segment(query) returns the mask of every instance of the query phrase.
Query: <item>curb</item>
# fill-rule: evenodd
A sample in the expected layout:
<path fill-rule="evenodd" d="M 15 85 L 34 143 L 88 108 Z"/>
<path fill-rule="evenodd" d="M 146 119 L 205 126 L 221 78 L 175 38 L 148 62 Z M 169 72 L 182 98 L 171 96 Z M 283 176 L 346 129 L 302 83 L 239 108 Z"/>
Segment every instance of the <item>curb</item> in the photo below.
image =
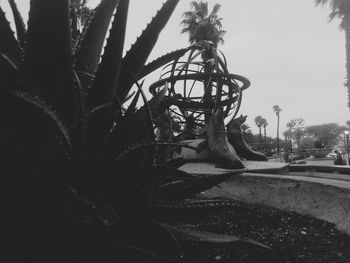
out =
<path fill-rule="evenodd" d="M 350 235 L 350 182 L 321 178 L 306 177 L 302 176 L 281 175 L 261 174 L 245 173 L 236 176 L 229 180 L 200 194 L 201 198 L 225 198 L 242 201 L 255 204 L 263 205 L 287 211 L 291 211 L 323 220 L 335 224 L 338 230 L 342 231 Z"/>

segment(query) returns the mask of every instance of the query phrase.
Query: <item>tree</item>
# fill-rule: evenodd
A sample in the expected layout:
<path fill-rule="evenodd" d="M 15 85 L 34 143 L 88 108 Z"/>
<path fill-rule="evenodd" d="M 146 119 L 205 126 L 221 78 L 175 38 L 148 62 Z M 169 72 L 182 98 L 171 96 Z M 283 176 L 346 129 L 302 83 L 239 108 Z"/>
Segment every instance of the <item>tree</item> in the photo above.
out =
<path fill-rule="evenodd" d="M 264 123 L 262 116 L 260 115 L 258 116 L 256 116 L 254 120 L 256 125 L 259 129 L 259 137 L 260 143 L 262 142 L 262 138 L 261 129 L 263 125 L 263 121 Z"/>
<path fill-rule="evenodd" d="M 70 7 L 71 26 L 72 34 L 72 38 L 75 45 L 78 40 L 80 35 L 85 24 L 88 22 L 89 18 L 93 12 L 93 10 L 86 6 L 87 2 L 87 0 L 71 0 Z"/>
<path fill-rule="evenodd" d="M 219 4 L 215 4 L 210 14 L 209 15 L 208 8 L 208 2 L 199 1 L 201 2 L 191 1 L 191 8 L 194 11 L 188 11 L 183 13 L 184 19 L 180 22 L 184 27 L 180 33 L 189 33 L 189 42 L 192 44 L 201 41 L 205 40 L 213 42 L 216 47 L 218 43 L 224 43 L 223 36 L 226 32 L 222 28 L 222 18 L 218 18 L 218 12 L 222 6 Z"/>
<path fill-rule="evenodd" d="M 332 10 L 329 16 L 329 20 L 331 21 L 335 18 L 339 18 L 341 20 L 339 28 L 345 32 L 346 52 L 346 78 L 345 87 L 347 88 L 348 94 L 348 107 L 350 107 L 350 1 L 346 0 L 315 0 L 315 4 L 318 5 L 324 5 L 328 2 Z"/>
<path fill-rule="evenodd" d="M 189 41 L 191 44 L 196 43 L 201 43 L 203 46 L 202 58 L 204 65 L 204 73 L 209 74 L 213 72 L 214 68 L 214 63 L 210 62 L 213 60 L 213 53 L 218 44 L 224 42 L 223 37 L 225 32 L 222 28 L 222 18 L 218 18 L 218 12 L 221 8 L 221 4 L 215 4 L 209 15 L 208 8 L 208 3 L 201 1 L 199 2 L 193 1 L 190 3 L 192 11 L 183 12 L 184 19 L 180 23 L 183 27 L 181 33 L 188 33 L 189 37 Z M 210 80 L 203 81 L 204 87 L 204 91 L 203 102 L 209 104 L 212 102 L 212 84 Z M 210 111 L 208 111 L 204 114 L 205 118 L 205 122 L 208 123 L 211 115 Z"/>
<path fill-rule="evenodd" d="M 304 151 L 308 149 L 314 148 L 314 140 L 312 136 L 307 135 L 303 137 L 300 142 L 300 147 L 302 151 Z"/>
<path fill-rule="evenodd" d="M 280 116 L 280 112 L 283 110 L 278 106 L 280 105 L 275 105 L 274 104 L 273 109 L 277 117 L 277 153 L 281 152 L 280 151 L 280 148 L 279 133 Z"/>
<path fill-rule="evenodd" d="M 338 136 L 345 130 L 346 130 L 346 126 L 340 126 L 336 123 L 326 123 L 328 124 L 315 125 L 309 126 L 305 128 L 307 134 L 311 136 L 314 140 L 314 147 L 317 148 L 332 147 L 334 144 Z"/>
<path fill-rule="evenodd" d="M 245 142 L 246 141 L 248 143 L 253 143 L 255 142 L 253 133 L 252 133 L 251 129 L 248 124 L 243 123 L 241 126 L 243 137 Z"/>
<path fill-rule="evenodd" d="M 251 133 L 251 130 L 250 129 L 252 128 L 248 127 L 250 126 L 244 123 L 241 125 L 242 132 L 245 133 Z"/>
<path fill-rule="evenodd" d="M 304 126 L 304 119 L 300 118 L 296 119 L 293 119 L 289 122 L 288 122 L 286 126 L 287 126 L 288 130 L 284 132 L 284 136 L 288 136 L 290 140 L 290 144 L 291 152 L 293 147 L 292 148 L 293 142 L 292 144 L 292 139 L 295 139 L 298 149 L 300 148 L 300 140 L 304 134 L 305 131 Z"/>
<path fill-rule="evenodd" d="M 264 118 L 262 118 L 262 126 L 264 129 L 264 141 L 266 145 L 266 128 L 268 125 L 268 123 L 266 119 Z"/>
<path fill-rule="evenodd" d="M 266 128 L 268 125 L 268 123 L 266 119 L 264 118 L 261 119 L 262 126 L 264 130 L 264 144 L 265 152 L 267 152 L 267 148 L 266 143 L 267 143 L 266 138 Z"/>
<path fill-rule="evenodd" d="M 350 120 L 349 120 L 347 121 L 346 122 L 347 128 L 350 129 Z"/>

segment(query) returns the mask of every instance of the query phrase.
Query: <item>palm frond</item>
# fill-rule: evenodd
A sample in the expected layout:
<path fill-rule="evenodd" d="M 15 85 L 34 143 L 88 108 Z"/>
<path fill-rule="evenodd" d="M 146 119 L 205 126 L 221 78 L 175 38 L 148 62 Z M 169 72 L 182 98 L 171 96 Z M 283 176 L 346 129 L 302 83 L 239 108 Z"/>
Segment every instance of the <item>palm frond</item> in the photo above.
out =
<path fill-rule="evenodd" d="M 191 8 L 195 9 L 195 11 L 200 9 L 200 4 L 196 1 L 191 1 L 190 4 Z"/>
<path fill-rule="evenodd" d="M 192 20 L 196 20 L 196 18 L 198 18 L 197 14 L 192 11 L 187 11 L 183 13 L 182 16 L 183 16 L 185 20 L 190 20 L 188 21 Z"/>
<path fill-rule="evenodd" d="M 218 4 L 215 4 L 212 10 L 210 15 L 208 16 L 213 16 L 217 15 L 217 14 L 219 11 L 221 7 L 221 5 L 217 3 Z"/>
<path fill-rule="evenodd" d="M 201 17 L 204 21 L 204 18 L 208 16 L 208 2 L 206 2 L 200 1 L 199 4 L 200 7 L 199 10 L 196 10 L 199 17 Z"/>
<path fill-rule="evenodd" d="M 323 5 L 329 2 L 329 0 L 315 0 L 315 4 L 318 5 Z"/>

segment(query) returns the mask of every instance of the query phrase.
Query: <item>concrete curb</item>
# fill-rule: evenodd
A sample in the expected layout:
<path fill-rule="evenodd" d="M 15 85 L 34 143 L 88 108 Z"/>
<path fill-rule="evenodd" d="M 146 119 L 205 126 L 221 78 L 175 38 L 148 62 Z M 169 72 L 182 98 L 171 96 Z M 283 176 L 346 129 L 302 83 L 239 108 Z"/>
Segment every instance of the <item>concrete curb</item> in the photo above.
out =
<path fill-rule="evenodd" d="M 245 173 L 236 176 L 230 180 L 222 183 L 218 186 L 206 191 L 200 195 L 205 198 L 214 198 L 218 197 L 238 200 L 250 203 L 265 205 L 287 211 L 291 211 L 327 221 L 335 224 L 338 229 L 350 235 L 350 182 L 321 178 L 305 177 L 301 176 L 279 175 Z"/>

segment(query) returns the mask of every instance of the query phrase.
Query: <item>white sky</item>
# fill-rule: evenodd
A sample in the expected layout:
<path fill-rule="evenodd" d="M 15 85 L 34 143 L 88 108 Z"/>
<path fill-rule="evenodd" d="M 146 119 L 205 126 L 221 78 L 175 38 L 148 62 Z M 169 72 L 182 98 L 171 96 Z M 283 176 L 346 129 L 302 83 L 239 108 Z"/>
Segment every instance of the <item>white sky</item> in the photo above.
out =
<path fill-rule="evenodd" d="M 218 2 L 222 7 L 218 15 L 223 18 L 223 27 L 227 32 L 224 37 L 225 43 L 218 48 L 225 54 L 228 61 L 229 72 L 246 76 L 251 82 L 251 87 L 244 92 L 242 105 L 239 114 L 248 115 L 247 123 L 256 134 L 257 130 L 253 120 L 257 115 L 261 115 L 268 120 L 267 135 L 276 137 L 276 116 L 272 109 L 273 105 L 278 104 L 283 110 L 281 114 L 281 133 L 286 129 L 286 123 L 293 118 L 304 118 L 306 126 L 331 122 L 336 122 L 340 125 L 344 125 L 350 118 L 347 106 L 347 92 L 343 85 L 345 81 L 345 41 L 344 32 L 338 30 L 339 21 L 328 22 L 328 15 L 330 10 L 328 6 L 322 7 L 314 7 L 314 0 L 209 0 L 209 9 Z M 162 32 L 155 48 L 149 59 L 152 60 L 170 51 L 188 46 L 187 35 L 180 35 L 180 29 L 181 14 L 189 9 L 191 0 L 181 0 L 166 27 Z M 129 15 L 125 47 L 127 50 L 155 14 L 165 0 L 130 0 Z M 16 0 L 26 20 L 29 0 Z M 7 11 L 7 0 L 0 0 L 0 4 Z M 157 79 L 159 74 L 146 81 L 148 85 Z M 95 5 L 100 0 L 90 0 L 90 5 Z"/>

